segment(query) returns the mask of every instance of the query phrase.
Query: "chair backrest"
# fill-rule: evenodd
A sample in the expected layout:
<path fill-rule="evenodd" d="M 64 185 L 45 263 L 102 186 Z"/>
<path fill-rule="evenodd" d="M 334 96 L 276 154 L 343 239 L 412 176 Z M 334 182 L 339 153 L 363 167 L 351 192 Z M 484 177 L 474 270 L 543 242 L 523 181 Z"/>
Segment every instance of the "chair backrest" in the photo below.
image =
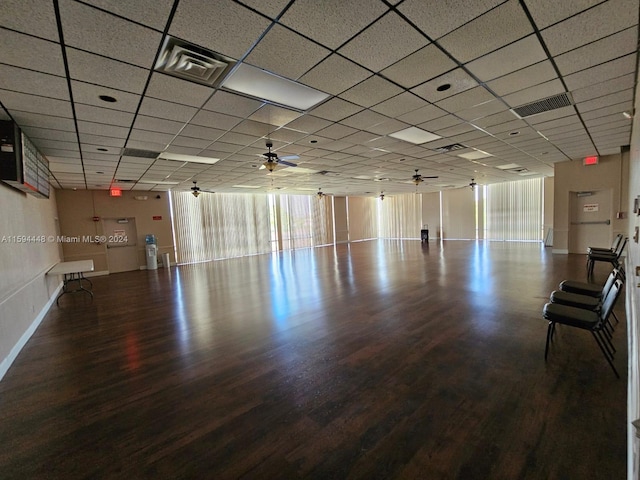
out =
<path fill-rule="evenodd" d="M 619 245 L 622 240 L 623 236 L 623 234 L 617 234 L 612 243 L 611 250 L 612 252 L 616 252 Z"/>
<path fill-rule="evenodd" d="M 619 273 L 617 268 L 614 268 L 609 275 L 604 285 L 603 285 L 601 298 L 604 303 L 604 301 L 609 291 L 613 285 L 616 279 L 619 278 Z"/>
<path fill-rule="evenodd" d="M 618 260 L 625 248 L 628 241 L 628 237 L 625 237 L 623 241 L 620 245 L 619 247 L 620 247 L 616 253 L 616 256 Z"/>
<path fill-rule="evenodd" d="M 620 294 L 622 289 L 622 282 L 620 279 L 616 279 L 611 287 L 604 300 L 600 314 L 600 319 L 604 322 L 608 317 L 611 313 Z"/>

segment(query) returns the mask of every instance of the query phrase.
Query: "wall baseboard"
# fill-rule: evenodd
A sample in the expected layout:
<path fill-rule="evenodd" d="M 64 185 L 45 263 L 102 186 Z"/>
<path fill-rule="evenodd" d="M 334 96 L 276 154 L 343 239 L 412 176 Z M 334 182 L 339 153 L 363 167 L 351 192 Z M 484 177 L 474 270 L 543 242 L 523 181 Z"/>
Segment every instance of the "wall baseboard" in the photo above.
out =
<path fill-rule="evenodd" d="M 552 249 L 552 253 L 555 254 L 569 254 L 569 253 L 568 249 Z"/>
<path fill-rule="evenodd" d="M 106 271 L 102 271 L 86 272 L 84 274 L 85 277 L 89 277 L 104 276 L 109 275 L 109 271 L 107 269 Z"/>
<path fill-rule="evenodd" d="M 21 351 L 38 327 L 55 301 L 63 286 L 62 281 L 60 283 L 34 320 L 10 351 L 9 355 L 0 362 L 0 381 L 1 381 Z"/>

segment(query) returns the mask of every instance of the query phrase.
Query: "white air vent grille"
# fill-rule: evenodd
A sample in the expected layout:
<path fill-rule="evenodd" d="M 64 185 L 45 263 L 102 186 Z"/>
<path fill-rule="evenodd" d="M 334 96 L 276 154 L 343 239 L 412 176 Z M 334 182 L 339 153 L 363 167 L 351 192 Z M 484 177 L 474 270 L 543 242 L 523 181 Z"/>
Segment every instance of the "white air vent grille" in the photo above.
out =
<path fill-rule="evenodd" d="M 520 118 L 523 118 L 568 106 L 573 104 L 573 101 L 569 93 L 561 93 L 563 94 L 556 95 L 537 101 L 517 107 L 512 110 L 513 113 Z"/>
<path fill-rule="evenodd" d="M 210 86 L 218 86 L 235 64 L 235 60 L 168 36 L 155 66 L 155 70 L 190 81 Z"/>

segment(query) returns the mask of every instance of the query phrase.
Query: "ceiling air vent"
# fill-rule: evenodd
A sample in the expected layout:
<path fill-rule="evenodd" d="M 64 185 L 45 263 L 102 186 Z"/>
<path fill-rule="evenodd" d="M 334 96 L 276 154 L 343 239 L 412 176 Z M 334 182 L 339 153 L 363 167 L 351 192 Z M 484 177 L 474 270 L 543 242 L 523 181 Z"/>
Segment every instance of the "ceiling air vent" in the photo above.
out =
<path fill-rule="evenodd" d="M 161 152 L 130 148 L 124 148 L 122 155 L 125 156 L 143 158 L 157 158 Z"/>
<path fill-rule="evenodd" d="M 190 81 L 210 86 L 218 86 L 235 64 L 235 60 L 188 43 L 168 36 L 164 43 L 161 53 L 155 66 L 155 70 Z"/>
<path fill-rule="evenodd" d="M 520 106 L 512 109 L 513 113 L 520 118 L 523 118 L 549 111 L 572 105 L 573 103 L 573 99 L 569 93 L 561 93 L 563 94 L 556 95 L 537 101 Z"/>
<path fill-rule="evenodd" d="M 443 146 L 435 149 L 435 152 L 436 151 L 440 153 L 447 153 L 452 151 L 459 150 L 463 149 L 467 147 L 462 144 L 458 143 L 454 143 L 454 144 Z"/>

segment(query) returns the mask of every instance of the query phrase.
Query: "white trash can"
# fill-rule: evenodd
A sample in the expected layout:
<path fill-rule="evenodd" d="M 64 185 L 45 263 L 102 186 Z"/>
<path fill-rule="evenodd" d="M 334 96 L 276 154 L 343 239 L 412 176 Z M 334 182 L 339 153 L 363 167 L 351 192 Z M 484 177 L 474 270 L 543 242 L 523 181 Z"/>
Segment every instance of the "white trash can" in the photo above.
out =
<path fill-rule="evenodd" d="M 162 255 L 162 259 L 163 267 L 165 268 L 169 268 L 170 266 L 170 254 L 168 253 L 163 253 Z"/>

